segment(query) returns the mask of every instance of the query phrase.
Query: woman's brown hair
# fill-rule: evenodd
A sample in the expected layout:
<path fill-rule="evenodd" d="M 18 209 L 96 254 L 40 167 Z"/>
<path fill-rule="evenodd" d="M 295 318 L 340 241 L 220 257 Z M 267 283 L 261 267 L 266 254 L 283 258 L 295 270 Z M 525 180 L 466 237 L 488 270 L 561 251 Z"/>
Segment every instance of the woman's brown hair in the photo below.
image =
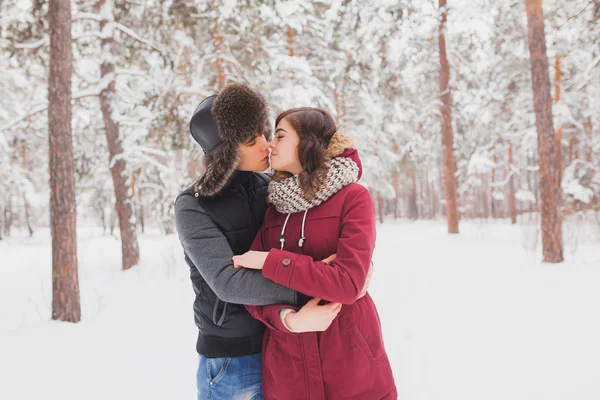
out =
<path fill-rule="evenodd" d="M 298 157 L 303 170 L 298 177 L 299 184 L 305 197 L 312 198 L 325 182 L 327 174 L 327 150 L 331 139 L 337 130 L 334 119 L 328 111 L 318 108 L 305 107 L 287 110 L 278 115 L 275 123 L 275 127 L 285 118 L 299 136 Z M 290 177 L 290 173 L 278 171 L 272 177 L 277 181 Z"/>

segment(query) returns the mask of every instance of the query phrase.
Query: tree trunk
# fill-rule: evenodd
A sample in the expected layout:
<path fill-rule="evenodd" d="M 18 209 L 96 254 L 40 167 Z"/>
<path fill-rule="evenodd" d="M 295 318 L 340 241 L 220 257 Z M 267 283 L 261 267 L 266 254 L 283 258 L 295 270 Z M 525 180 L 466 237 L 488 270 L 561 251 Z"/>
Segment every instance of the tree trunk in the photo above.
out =
<path fill-rule="evenodd" d="M 432 219 L 432 199 L 431 186 L 429 180 L 429 172 L 426 168 L 424 175 L 423 183 L 422 185 L 424 192 L 424 196 L 425 198 L 424 203 L 426 204 L 427 214 L 427 218 Z"/>
<path fill-rule="evenodd" d="M 535 201 L 529 203 L 529 212 L 530 214 L 537 210 L 538 200 L 539 194 L 537 182 L 536 180 L 538 175 L 532 171 L 528 168 L 527 173 L 527 179 L 528 187 L 530 191 L 533 195 Z M 531 167 L 538 162 L 534 159 L 534 157 L 528 155 L 527 160 L 527 166 Z"/>
<path fill-rule="evenodd" d="M 29 233 L 29 237 L 32 237 L 34 232 L 31 225 L 30 210 L 30 205 L 27 199 L 26 195 L 24 191 L 22 191 L 23 206 L 25 217 L 25 221 Z M 21 143 L 22 169 L 28 172 L 27 151 L 27 141 L 22 139 Z"/>
<path fill-rule="evenodd" d="M 216 17 L 214 21 L 213 34 L 213 43 L 215 48 L 216 64 L 217 86 L 219 92 L 225 85 L 226 81 L 225 64 L 223 54 L 223 38 L 220 34 L 219 25 L 218 11 L 215 2 L 215 0 L 211 0 L 211 9 L 215 14 Z"/>
<path fill-rule="evenodd" d="M 139 214 L 141 229 L 142 234 L 145 233 L 145 220 L 144 207 L 142 195 L 142 190 L 140 187 L 138 190 L 138 198 L 140 203 Z"/>
<path fill-rule="evenodd" d="M 30 211 L 29 213 L 30 206 L 25 195 L 25 193 L 24 192 L 22 196 L 23 198 L 23 203 L 25 216 L 25 220 L 27 227 L 29 235 L 29 237 L 32 237 L 34 232 L 31 225 Z"/>
<path fill-rule="evenodd" d="M 409 169 L 410 188 L 408 202 L 408 218 L 412 220 L 417 220 L 419 216 L 418 214 L 417 201 L 417 196 L 416 179 L 414 167 L 411 166 Z"/>
<path fill-rule="evenodd" d="M 52 276 L 53 286 L 52 319 L 73 322 L 79 322 L 81 318 L 77 264 L 76 209 L 71 122 L 72 113 L 71 106 L 72 55 L 71 50 L 71 11 L 70 0 L 54 0 L 49 3 L 48 17 L 50 42 L 50 51 L 48 95 L 50 202 L 50 221 L 52 241 Z"/>
<path fill-rule="evenodd" d="M 126 270 L 139 263 L 139 250 L 135 228 L 135 217 L 133 211 L 132 193 L 128 193 L 127 174 L 127 167 L 126 162 L 123 158 L 123 149 L 118 126 L 112 118 L 112 100 L 116 95 L 116 84 L 113 46 L 114 42 L 111 25 L 114 25 L 113 14 L 113 0 L 102 0 L 99 4 L 102 9 L 101 14 L 106 18 L 100 22 L 100 30 L 107 33 L 102 40 L 102 47 L 104 54 L 101 66 L 101 81 L 110 81 L 100 94 L 100 102 L 109 152 L 109 162 L 116 198 L 116 208 L 119 220 L 122 248 L 122 269 Z"/>
<path fill-rule="evenodd" d="M 110 235 L 113 236 L 114 236 L 115 223 L 117 219 L 117 216 L 116 209 L 113 208 L 111 211 L 110 220 Z"/>
<path fill-rule="evenodd" d="M 480 199 L 481 197 L 482 207 L 483 219 L 487 220 L 490 216 L 490 210 L 489 187 L 487 174 L 483 173 L 485 174 L 481 174 L 481 182 L 482 180 L 481 188 L 481 192 Z"/>
<path fill-rule="evenodd" d="M 541 201 L 542 237 L 543 256 L 544 262 L 556 263 L 564 261 L 561 223 L 558 206 L 560 198 L 557 164 L 557 152 L 552 119 L 552 103 L 549 73 L 549 66 L 546 49 L 543 14 L 541 0 L 525 0 L 527 13 L 531 71 L 538 138 L 540 190 Z"/>
<path fill-rule="evenodd" d="M 103 231 L 103 235 L 106 235 L 107 231 L 107 226 L 106 215 L 104 207 L 102 207 L 104 206 L 100 207 L 100 214 L 102 223 Z"/>
<path fill-rule="evenodd" d="M 380 223 L 384 223 L 384 219 L 383 200 L 380 192 L 377 192 L 377 198 L 379 217 Z"/>
<path fill-rule="evenodd" d="M 131 173 L 131 190 L 132 198 L 134 198 L 134 211 L 136 215 L 136 219 L 142 230 L 142 234 L 144 229 L 143 224 L 143 219 L 141 209 L 142 209 L 141 188 L 138 182 L 141 178 L 142 169 L 141 167 Z M 178 158 L 177 162 L 178 164 L 182 161 Z M 178 150 L 178 155 L 180 152 Z"/>
<path fill-rule="evenodd" d="M 398 212 L 397 214 L 398 209 L 399 195 L 399 171 L 397 163 L 393 166 L 392 179 L 392 184 L 394 191 L 394 205 L 393 209 L 394 213 L 394 219 L 398 219 Z M 398 155 L 399 148 L 396 139 L 393 139 L 393 148 L 394 154 Z"/>
<path fill-rule="evenodd" d="M 11 230 L 13 217 L 12 206 L 12 194 L 10 189 L 7 194 L 7 199 L 6 204 L 4 210 L 4 232 L 5 236 L 10 236 L 11 234 Z"/>
<path fill-rule="evenodd" d="M 494 152 L 493 156 L 493 160 L 494 166 L 491 171 L 491 184 L 490 195 L 491 199 L 490 201 L 491 211 L 491 215 L 493 219 L 497 219 L 497 211 L 496 202 L 494 198 L 495 180 L 496 176 L 495 175 L 496 170 L 495 166 L 497 163 L 497 156 Z"/>
<path fill-rule="evenodd" d="M 588 117 L 588 119 L 585 124 L 587 132 L 588 139 L 588 143 L 586 147 L 586 154 L 585 158 L 588 163 L 592 163 L 593 157 L 593 145 L 592 147 L 593 139 L 593 125 L 591 117 Z M 598 3 L 597 3 L 599 10 L 599 14 L 600 12 L 600 2 Z"/>
<path fill-rule="evenodd" d="M 512 172 L 513 166 L 513 148 L 512 141 L 509 141 L 508 154 L 508 163 L 509 185 L 509 194 L 508 198 L 510 218 L 513 225 L 517 223 L 516 200 L 515 196 L 514 175 Z"/>
<path fill-rule="evenodd" d="M 438 193 L 434 185 L 434 180 L 429 181 L 430 192 L 432 196 L 432 219 L 437 219 L 437 214 L 439 211 L 439 206 L 440 208 L 439 202 Z"/>
<path fill-rule="evenodd" d="M 563 129 L 560 125 L 556 132 L 557 168 L 558 177 L 559 193 L 559 206 L 562 202 L 562 193 L 561 188 L 563 163 L 562 150 L 562 137 Z M 561 58 L 560 54 L 556 54 L 555 59 L 555 103 L 558 104 L 561 98 L 561 78 L 562 74 L 561 67 Z"/>
<path fill-rule="evenodd" d="M 441 12 L 441 18 L 439 28 L 439 53 L 441 70 L 440 71 L 440 88 L 441 104 L 440 109 L 442 116 L 442 141 L 444 157 L 444 186 L 445 190 L 448 233 L 454 234 L 459 233 L 459 220 L 455 172 L 456 164 L 454 155 L 451 112 L 451 95 L 449 83 L 450 71 L 446 51 L 445 39 L 447 15 L 446 0 L 439 0 L 439 8 Z"/>

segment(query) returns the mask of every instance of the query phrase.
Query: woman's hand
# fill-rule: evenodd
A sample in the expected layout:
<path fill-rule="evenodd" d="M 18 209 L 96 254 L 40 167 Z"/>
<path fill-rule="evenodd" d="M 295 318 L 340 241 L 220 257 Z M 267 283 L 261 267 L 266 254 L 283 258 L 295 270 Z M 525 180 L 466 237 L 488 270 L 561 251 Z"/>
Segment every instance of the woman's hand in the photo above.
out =
<path fill-rule="evenodd" d="M 267 252 L 253 251 L 249 251 L 241 255 L 237 256 L 233 256 L 232 259 L 234 264 L 234 268 L 245 268 L 249 269 L 262 270 L 264 266 L 265 261 L 269 253 Z"/>
<path fill-rule="evenodd" d="M 285 323 L 294 333 L 326 331 L 329 327 L 340 311 L 342 306 L 342 303 L 331 303 L 319 306 L 320 298 L 313 298 L 297 312 L 290 312 L 285 317 Z"/>

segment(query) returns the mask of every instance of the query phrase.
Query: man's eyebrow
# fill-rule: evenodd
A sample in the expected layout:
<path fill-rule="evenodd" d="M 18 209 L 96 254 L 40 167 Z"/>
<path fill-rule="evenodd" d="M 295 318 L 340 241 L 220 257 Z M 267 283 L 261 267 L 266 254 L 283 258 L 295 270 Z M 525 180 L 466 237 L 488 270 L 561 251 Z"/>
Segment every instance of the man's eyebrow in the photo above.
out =
<path fill-rule="evenodd" d="M 245 144 L 249 144 L 256 140 L 257 140 L 258 136 L 259 135 L 252 137 L 247 140 L 246 140 Z"/>

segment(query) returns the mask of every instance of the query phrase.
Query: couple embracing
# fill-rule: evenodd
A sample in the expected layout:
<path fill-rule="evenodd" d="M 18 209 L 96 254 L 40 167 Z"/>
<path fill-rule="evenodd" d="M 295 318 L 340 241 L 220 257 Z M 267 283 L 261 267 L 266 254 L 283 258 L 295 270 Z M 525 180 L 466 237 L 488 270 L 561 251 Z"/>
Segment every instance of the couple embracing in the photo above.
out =
<path fill-rule="evenodd" d="M 234 400 L 397 399 L 397 393 L 391 368 L 384 346 L 378 312 L 367 290 L 376 233 L 376 222 L 372 200 L 367 190 L 357 183 L 362 173 L 361 161 L 351 139 L 338 130 L 332 117 L 325 109 L 299 108 L 283 112 L 276 118 L 274 138 L 266 104 L 262 96 L 245 85 L 231 83 L 217 95 L 204 99 L 195 111 L 190 124 L 191 134 L 204 150 L 205 171 L 195 184 L 180 194 L 175 203 L 176 224 L 195 293 L 194 316 L 199 331 L 196 349 L 200 356 L 197 377 L 198 399 Z M 273 175 L 261 173 L 269 168 L 269 152 Z"/>

